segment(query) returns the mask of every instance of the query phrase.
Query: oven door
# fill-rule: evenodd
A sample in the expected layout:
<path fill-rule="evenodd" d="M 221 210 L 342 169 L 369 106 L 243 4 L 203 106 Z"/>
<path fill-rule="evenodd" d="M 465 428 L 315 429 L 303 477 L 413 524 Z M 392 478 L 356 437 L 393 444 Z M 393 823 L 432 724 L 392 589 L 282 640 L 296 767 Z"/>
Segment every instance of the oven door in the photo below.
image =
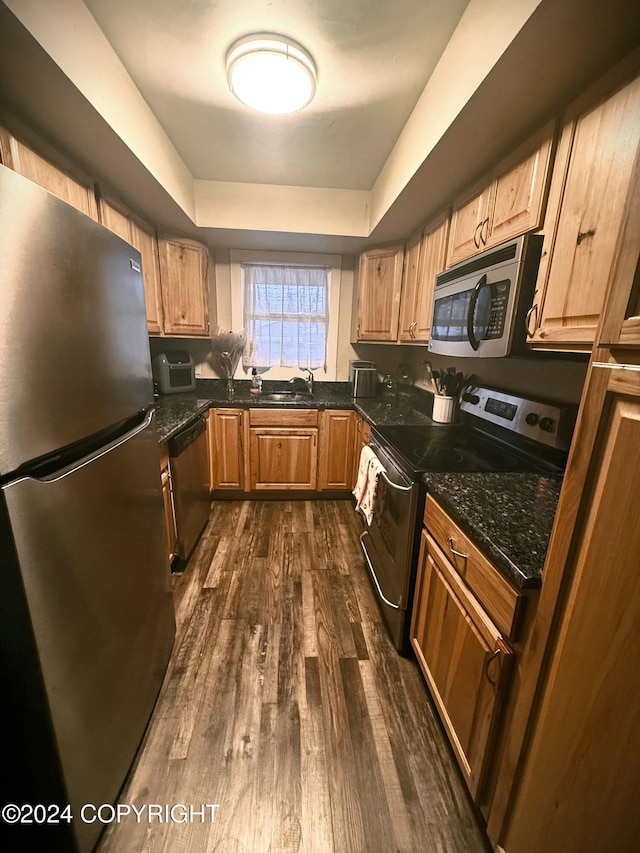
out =
<path fill-rule="evenodd" d="M 407 612 L 411 594 L 411 582 L 413 555 L 416 533 L 416 518 L 420 487 L 407 477 L 380 446 L 373 439 L 370 445 L 384 468 L 379 477 L 372 523 L 362 534 L 360 539 L 367 566 L 381 611 L 390 630 L 397 648 L 401 650 L 404 643 Z"/>

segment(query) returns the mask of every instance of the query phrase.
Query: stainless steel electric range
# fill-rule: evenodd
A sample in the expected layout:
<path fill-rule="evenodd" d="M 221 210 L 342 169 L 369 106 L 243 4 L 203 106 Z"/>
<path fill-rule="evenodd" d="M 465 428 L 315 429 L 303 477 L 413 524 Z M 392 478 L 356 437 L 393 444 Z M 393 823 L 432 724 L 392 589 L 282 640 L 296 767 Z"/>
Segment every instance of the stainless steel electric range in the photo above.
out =
<path fill-rule="evenodd" d="M 461 402 L 459 423 L 451 424 L 378 426 L 373 428 L 370 445 L 383 467 L 378 482 L 372 523 L 361 534 L 360 541 L 379 606 L 397 649 L 403 654 L 408 650 L 408 630 L 418 556 L 420 530 L 426 491 L 422 478 L 425 472 L 462 472 L 531 471 L 560 476 L 564 470 L 575 417 L 575 407 L 528 398 L 490 388 L 480 386 L 467 389 Z"/>

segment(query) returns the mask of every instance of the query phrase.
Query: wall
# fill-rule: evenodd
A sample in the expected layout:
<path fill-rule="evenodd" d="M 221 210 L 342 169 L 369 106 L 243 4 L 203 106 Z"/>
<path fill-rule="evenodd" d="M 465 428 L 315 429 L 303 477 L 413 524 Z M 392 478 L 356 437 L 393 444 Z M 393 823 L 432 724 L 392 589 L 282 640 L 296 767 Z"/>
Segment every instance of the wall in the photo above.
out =
<path fill-rule="evenodd" d="M 588 357 L 549 356 L 545 353 L 535 353 L 526 357 L 510 357 L 493 359 L 481 358 L 451 358 L 429 353 L 425 346 L 359 344 L 355 346 L 357 357 L 375 361 L 380 377 L 388 373 L 397 374 L 399 362 L 407 364 L 410 368 L 414 384 L 425 389 L 423 361 L 429 360 L 433 367 L 442 368 L 453 366 L 465 373 L 473 373 L 482 384 L 535 397 L 541 397 L 569 403 L 579 403 L 587 371 Z"/>
<path fill-rule="evenodd" d="M 336 381 L 344 381 L 348 379 L 349 360 L 359 357 L 350 343 L 351 329 L 351 319 L 356 258 L 352 256 L 343 256 L 339 290 L 339 302 L 335 305 L 330 305 L 330 311 L 338 314 L 337 363 Z M 215 293 L 216 315 L 211 314 L 212 335 L 218 327 L 223 331 L 238 331 L 232 324 L 232 283 L 230 249 L 215 249 Z M 211 350 L 210 342 L 206 339 L 166 338 L 150 338 L 151 357 L 166 351 L 185 350 L 190 352 L 196 364 L 196 375 L 201 378 L 217 378 L 217 374 L 207 360 Z M 240 363 L 234 376 L 238 379 L 248 379 Z M 299 370 L 291 369 L 290 376 L 299 375 Z M 271 378 L 267 372 L 265 379 Z"/>

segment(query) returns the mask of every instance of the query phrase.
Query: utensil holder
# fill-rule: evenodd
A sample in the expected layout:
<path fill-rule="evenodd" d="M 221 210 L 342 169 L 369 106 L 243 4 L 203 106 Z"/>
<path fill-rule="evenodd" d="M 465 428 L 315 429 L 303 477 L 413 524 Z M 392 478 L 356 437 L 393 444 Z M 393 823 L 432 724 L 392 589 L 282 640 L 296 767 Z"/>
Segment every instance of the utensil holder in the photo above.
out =
<path fill-rule="evenodd" d="M 434 397 L 432 420 L 441 423 L 450 423 L 454 421 L 456 413 L 456 405 L 457 399 L 453 397 L 435 394 Z"/>

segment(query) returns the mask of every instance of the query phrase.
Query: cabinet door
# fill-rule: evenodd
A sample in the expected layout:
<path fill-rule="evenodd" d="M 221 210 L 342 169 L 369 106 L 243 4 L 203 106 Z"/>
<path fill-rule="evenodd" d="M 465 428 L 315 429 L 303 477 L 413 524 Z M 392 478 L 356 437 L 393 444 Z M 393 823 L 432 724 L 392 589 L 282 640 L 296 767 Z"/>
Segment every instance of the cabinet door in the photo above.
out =
<path fill-rule="evenodd" d="M 436 275 L 445 269 L 448 242 L 450 218 L 449 211 L 428 223 L 425 227 L 421 245 L 418 283 L 415 300 L 415 325 L 413 331 L 413 342 L 427 343 L 429 339 L 433 313 L 433 301 Z"/>
<path fill-rule="evenodd" d="M 555 122 L 545 126 L 533 139 L 528 140 L 525 147 L 526 154 L 520 149 L 496 171 L 492 205 L 489 218 L 486 242 L 487 248 L 530 231 L 536 230 L 542 225 L 543 215 L 549 181 L 551 156 L 555 126 Z"/>
<path fill-rule="evenodd" d="M 240 490 L 244 488 L 243 418 L 243 409 L 211 409 L 208 423 L 210 456 L 210 479 L 211 489 L 229 489 Z"/>
<path fill-rule="evenodd" d="M 163 317 L 158 248 L 157 240 L 153 227 L 137 217 L 133 216 L 130 221 L 132 245 L 140 252 L 142 260 L 142 268 L 146 307 L 148 330 L 150 334 L 161 334 L 163 330 Z"/>
<path fill-rule="evenodd" d="M 612 369 L 595 451 L 592 460 L 567 573 L 570 578 L 546 681 L 508 828 L 500 843 L 510 853 L 581 851 L 591 853 L 637 850 L 640 833 L 640 814 L 637 807 L 638 771 L 640 764 L 640 705 L 638 701 L 638 661 L 640 657 L 640 577 L 638 556 L 640 552 L 640 453 L 640 381 L 636 371 Z"/>
<path fill-rule="evenodd" d="M 351 483 L 353 468 L 354 424 L 355 416 L 354 411 L 334 410 L 326 410 L 321 412 L 319 441 L 320 445 L 318 480 L 318 489 L 323 490 L 347 490 L 352 488 Z"/>
<path fill-rule="evenodd" d="M 37 184 L 78 209 L 97 221 L 97 208 L 93 186 L 89 180 L 84 182 L 70 175 L 58 168 L 7 132 L 3 130 L 0 133 L 0 145 L 3 164 Z"/>
<path fill-rule="evenodd" d="M 357 480 L 360 458 L 363 447 L 369 443 L 371 432 L 371 428 L 367 421 L 365 421 L 363 417 L 356 413 L 354 423 L 354 437 L 353 466 L 351 480 L 351 488 L 354 488 Z"/>
<path fill-rule="evenodd" d="M 358 275 L 358 311 L 357 340 L 362 341 L 397 341 L 398 323 L 404 252 L 404 246 L 395 246 L 384 249 L 378 249 L 367 251 L 360 256 Z"/>
<path fill-rule="evenodd" d="M 484 248 L 483 236 L 486 236 L 486 229 L 488 225 L 488 213 L 490 206 L 493 185 L 484 180 L 481 184 L 477 185 L 464 196 L 455 203 L 451 219 L 451 227 L 448 247 L 447 266 L 451 266 L 476 254 Z"/>
<path fill-rule="evenodd" d="M 159 334 L 163 332 L 158 252 L 156 238 L 152 226 L 137 217 L 124 206 L 102 196 L 98 203 L 99 222 L 140 251 L 144 289 L 148 330 L 152 334 Z"/>
<path fill-rule="evenodd" d="M 496 718 L 512 651 L 504 639 L 469 592 L 455 571 L 443 557 L 432 539 L 423 530 L 411 632 L 411 642 L 472 795 L 478 794 L 489 746 L 492 726 Z"/>
<path fill-rule="evenodd" d="M 207 336 L 209 332 L 208 303 L 208 248 L 196 242 L 171 238 L 162 238 L 158 241 L 160 260 L 160 272 L 165 334 L 181 336 Z"/>
<path fill-rule="evenodd" d="M 533 310 L 538 316 L 532 339 L 533 345 L 548 349 L 591 350 L 603 305 L 623 219 L 627 191 L 640 140 L 640 76 L 597 105 L 578 112 L 564 127 L 556 159 L 545 226 L 545 240 Z"/>
<path fill-rule="evenodd" d="M 315 490 L 317 481 L 317 446 L 318 432 L 317 428 L 280 428 L 256 427 L 250 429 L 250 489 L 255 490 L 289 489 L 294 490 Z"/>
<path fill-rule="evenodd" d="M 401 291 L 400 318 L 398 340 L 411 342 L 415 339 L 417 293 L 419 285 L 422 238 L 422 232 L 418 232 L 407 244 L 404 255 L 404 266 Z"/>

